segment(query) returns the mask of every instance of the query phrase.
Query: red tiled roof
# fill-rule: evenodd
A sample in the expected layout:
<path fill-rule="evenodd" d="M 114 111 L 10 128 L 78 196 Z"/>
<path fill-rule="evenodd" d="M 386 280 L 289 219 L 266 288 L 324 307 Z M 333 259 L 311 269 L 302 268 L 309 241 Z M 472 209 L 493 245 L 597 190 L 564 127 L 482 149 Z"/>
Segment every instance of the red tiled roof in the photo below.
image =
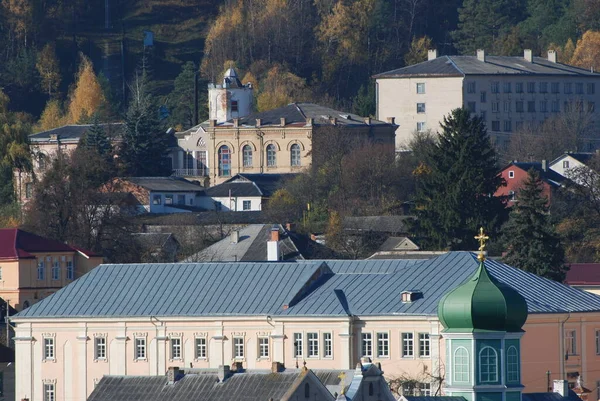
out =
<path fill-rule="evenodd" d="M 41 237 L 37 235 L 18 229 L 0 229 L 0 259 L 13 259 L 34 258 L 33 252 L 74 252 L 78 250 L 68 245 L 58 241 Z"/>
<path fill-rule="evenodd" d="M 600 263 L 576 263 L 574 264 L 570 264 L 570 269 L 567 273 L 565 283 L 571 285 L 600 285 Z"/>

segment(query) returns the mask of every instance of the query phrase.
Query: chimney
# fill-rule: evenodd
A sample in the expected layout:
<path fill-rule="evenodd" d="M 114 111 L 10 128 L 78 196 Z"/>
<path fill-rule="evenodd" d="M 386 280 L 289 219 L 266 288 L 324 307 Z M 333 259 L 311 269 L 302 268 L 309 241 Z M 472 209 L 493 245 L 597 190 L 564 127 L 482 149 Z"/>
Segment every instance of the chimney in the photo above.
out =
<path fill-rule="evenodd" d="M 234 118 L 233 121 L 233 126 L 235 127 L 239 127 L 239 120 L 238 118 Z"/>
<path fill-rule="evenodd" d="M 209 122 L 209 127 L 214 127 L 216 126 L 216 122 L 217 120 L 215 119 L 211 119 Z"/>
<path fill-rule="evenodd" d="M 233 368 L 232 370 L 238 373 L 241 373 L 243 370 L 243 366 L 242 362 L 238 361 L 236 361 L 232 367 Z"/>
<path fill-rule="evenodd" d="M 548 50 L 548 61 L 553 63 L 557 63 L 557 55 L 555 50 Z"/>
<path fill-rule="evenodd" d="M 181 378 L 180 376 L 183 372 L 178 368 L 180 367 L 176 367 L 170 366 L 172 367 L 169 367 L 166 374 L 168 382 L 168 384 L 173 384 Z"/>
<path fill-rule="evenodd" d="M 553 383 L 553 392 L 557 393 L 564 397 L 568 397 L 568 393 L 569 389 L 568 382 L 567 380 L 554 380 Z"/>
<path fill-rule="evenodd" d="M 428 50 L 428 61 L 429 61 L 433 60 L 437 58 L 437 50 L 435 49 L 432 49 Z"/>
<path fill-rule="evenodd" d="M 218 370 L 218 379 L 220 383 L 224 382 L 230 375 L 230 366 L 228 365 L 219 365 Z"/>
<path fill-rule="evenodd" d="M 395 117 L 387 117 L 387 119 L 386 119 L 388 123 L 394 125 L 395 123 Z"/>
<path fill-rule="evenodd" d="M 541 165 L 542 170 L 545 172 L 547 172 L 547 160 L 542 160 Z"/>
<path fill-rule="evenodd" d="M 313 124 L 313 118 L 309 117 L 307 117 L 306 120 L 306 125 L 308 126 L 312 126 Z"/>
<path fill-rule="evenodd" d="M 261 127 L 262 121 L 262 119 L 256 119 L 256 127 Z"/>
<path fill-rule="evenodd" d="M 367 364 L 372 363 L 372 361 L 370 357 L 361 357 L 361 364 Z"/>
<path fill-rule="evenodd" d="M 335 117 L 330 117 L 329 120 L 332 125 L 337 125 L 337 118 Z"/>
<path fill-rule="evenodd" d="M 287 126 L 286 125 L 286 119 L 285 117 L 281 117 L 280 120 L 280 125 L 283 127 Z"/>
<path fill-rule="evenodd" d="M 532 63 L 533 61 L 532 50 L 530 49 L 524 49 L 524 59 L 527 61 Z"/>
<path fill-rule="evenodd" d="M 231 243 L 233 244 L 237 244 L 239 241 L 239 230 L 234 230 L 231 234 Z"/>
<path fill-rule="evenodd" d="M 279 362 L 272 362 L 271 372 L 274 373 L 278 373 L 283 371 L 284 369 L 283 364 Z"/>
<path fill-rule="evenodd" d="M 478 49 L 477 52 L 477 59 L 482 62 L 486 62 L 486 60 L 485 51 L 482 49 Z"/>
<path fill-rule="evenodd" d="M 278 227 L 273 227 L 271 230 L 271 237 L 269 241 L 267 241 L 267 261 L 279 261 L 279 231 Z"/>
<path fill-rule="evenodd" d="M 365 124 L 370 125 L 371 123 L 371 119 L 372 121 L 371 117 L 365 117 L 364 120 Z"/>

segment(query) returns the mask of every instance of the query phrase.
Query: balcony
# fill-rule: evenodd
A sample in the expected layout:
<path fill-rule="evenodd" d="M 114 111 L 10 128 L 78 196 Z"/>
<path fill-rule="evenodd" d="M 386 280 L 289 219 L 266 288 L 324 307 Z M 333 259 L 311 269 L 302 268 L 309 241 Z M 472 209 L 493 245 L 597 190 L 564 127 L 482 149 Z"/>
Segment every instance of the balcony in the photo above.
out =
<path fill-rule="evenodd" d="M 209 175 L 209 169 L 207 168 L 190 168 L 188 169 L 174 169 L 172 173 L 173 176 L 182 177 L 204 177 Z"/>

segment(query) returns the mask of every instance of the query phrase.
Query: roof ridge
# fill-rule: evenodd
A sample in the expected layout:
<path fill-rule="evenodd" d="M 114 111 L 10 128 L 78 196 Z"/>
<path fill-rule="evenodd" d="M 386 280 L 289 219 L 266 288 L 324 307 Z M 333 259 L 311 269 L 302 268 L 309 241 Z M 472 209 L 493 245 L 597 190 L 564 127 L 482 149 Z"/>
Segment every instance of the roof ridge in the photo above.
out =
<path fill-rule="evenodd" d="M 443 57 L 445 57 L 451 62 L 452 66 L 456 69 L 464 76 L 466 76 L 465 72 L 460 68 L 458 67 L 452 58 L 454 56 L 449 56 L 447 55 Z"/>

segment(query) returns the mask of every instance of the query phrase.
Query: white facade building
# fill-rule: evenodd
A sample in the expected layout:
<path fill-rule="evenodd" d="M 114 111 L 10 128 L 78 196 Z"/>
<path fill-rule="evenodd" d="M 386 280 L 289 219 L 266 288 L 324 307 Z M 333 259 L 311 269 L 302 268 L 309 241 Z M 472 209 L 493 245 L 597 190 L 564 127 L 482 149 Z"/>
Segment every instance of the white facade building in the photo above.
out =
<path fill-rule="evenodd" d="M 209 110 L 209 120 L 215 120 L 219 123 L 225 122 L 234 118 L 240 118 L 248 115 L 252 112 L 253 98 L 253 90 L 252 83 L 242 84 L 233 68 L 227 70 L 224 76 L 222 85 L 208 84 Z"/>
<path fill-rule="evenodd" d="M 437 51 L 431 50 L 427 61 L 376 75 L 377 116 L 394 116 L 399 127 L 396 132 L 396 149 L 406 149 L 414 131 L 439 130 L 444 117 L 454 108 L 465 107 L 484 118 L 489 133 L 498 146 L 508 147 L 511 134 L 529 125 L 536 125 L 557 114 L 567 112 L 589 113 L 596 133 L 600 127 L 597 104 L 600 97 L 600 74 L 588 70 L 559 63 L 554 51 L 549 51 L 547 58 L 533 57 L 531 50 L 525 50 L 523 57 L 487 56 L 483 50 L 478 50 L 477 56 L 447 56 L 437 57 Z M 596 136 L 586 139 L 586 151 L 598 148 L 599 140 Z"/>

